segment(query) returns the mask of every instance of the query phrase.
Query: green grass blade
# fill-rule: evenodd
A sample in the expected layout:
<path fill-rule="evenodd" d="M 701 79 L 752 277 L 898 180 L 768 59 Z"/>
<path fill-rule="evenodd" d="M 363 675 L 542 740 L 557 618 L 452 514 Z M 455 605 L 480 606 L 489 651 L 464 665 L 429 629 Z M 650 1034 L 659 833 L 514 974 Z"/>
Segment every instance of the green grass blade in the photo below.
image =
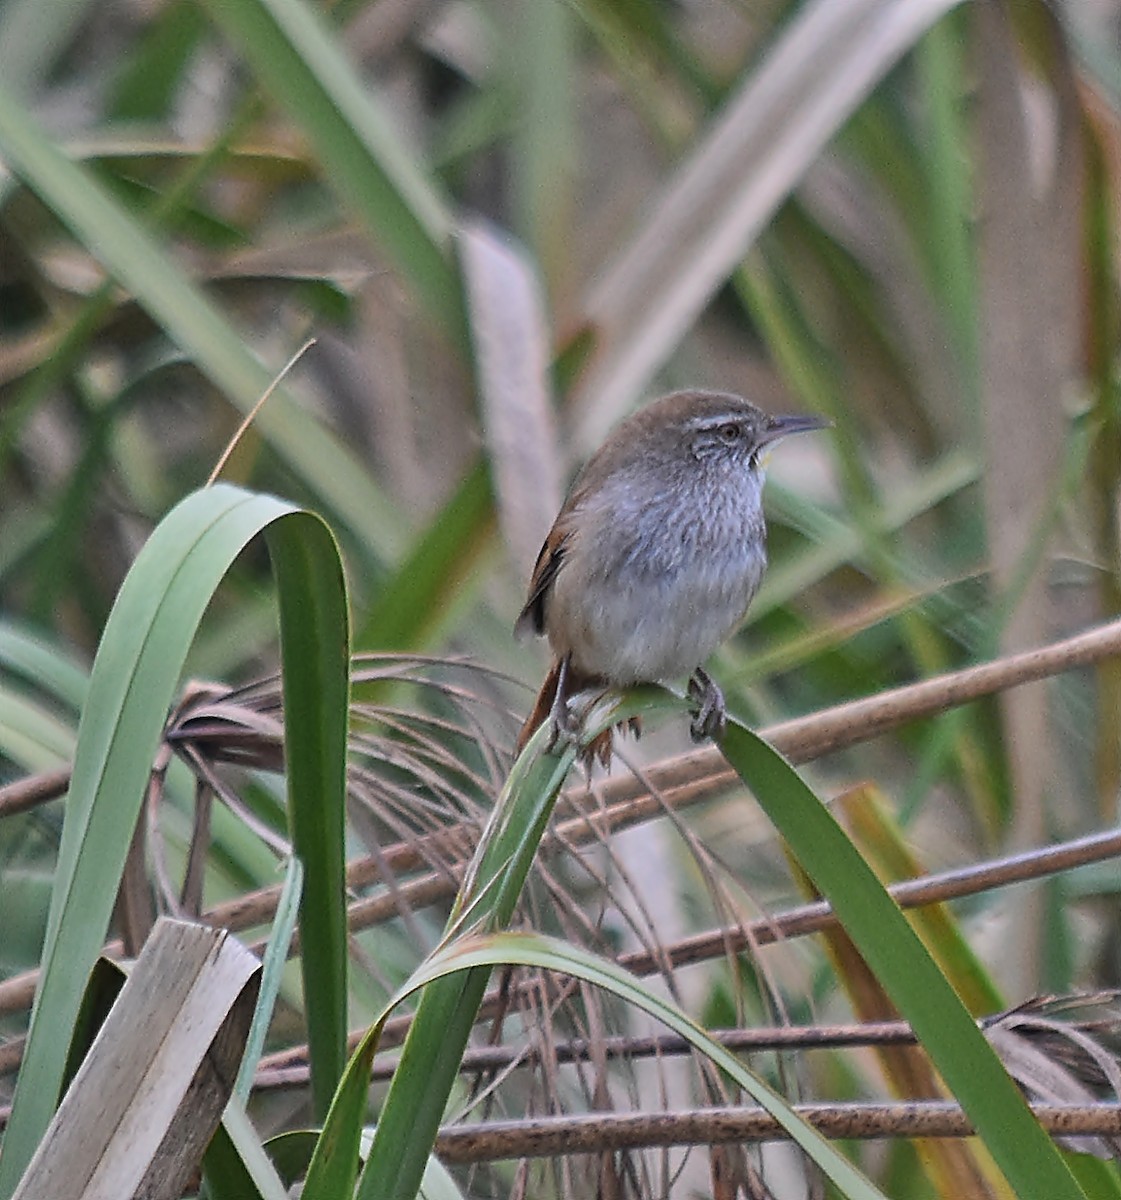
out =
<path fill-rule="evenodd" d="M 271 932 L 262 960 L 262 975 L 255 1011 L 233 1091 L 233 1097 L 243 1105 L 248 1103 L 258 1065 L 281 985 L 283 970 L 287 961 L 302 899 L 304 874 L 300 859 L 294 856 L 287 861 L 285 878 Z"/>
<path fill-rule="evenodd" d="M 299 529 L 307 530 L 306 514 L 275 498 L 220 484 L 185 498 L 156 528 L 123 583 L 99 646 L 81 721 L 42 959 L 42 974 L 0 1164 L 0 1197 L 10 1196 L 53 1113 L 64 1069 L 66 1049 L 86 980 L 102 944 L 155 753 L 191 640 L 210 598 L 232 562 L 254 536 L 281 519 L 297 513 Z M 309 609 L 312 621 L 326 623 L 323 605 Z M 322 640 L 340 639 L 338 627 L 321 631 Z M 307 753 L 298 742 L 295 762 Z M 282 592 L 293 585 L 287 577 L 279 586 Z M 277 573 L 288 569 L 282 555 Z M 282 631 L 287 635 L 291 622 L 282 622 Z"/>
<path fill-rule="evenodd" d="M 1023 1098 L 945 977 L 938 969 L 901 912 L 829 812 L 786 761 L 755 734 L 732 723 L 721 744 L 725 756 L 751 790 L 808 875 L 831 904 L 847 932 L 895 1004 L 912 1027 L 1021 1200 L 1085 1200 L 1055 1146 L 1033 1118 Z"/>
<path fill-rule="evenodd" d="M 392 577 L 380 588 L 376 601 L 355 638 L 356 649 L 413 650 L 429 647 L 464 604 L 473 599 L 482 577 L 478 560 L 493 537 L 496 521 L 489 472 L 484 462 L 471 467 L 457 489 L 418 538 Z"/>
<path fill-rule="evenodd" d="M 222 487 L 193 496 L 173 510 L 153 534 L 126 579 L 108 623 L 91 676 L 89 696 L 82 717 L 42 961 L 42 974 L 0 1166 L 0 1196 L 9 1196 L 49 1120 L 58 1096 L 68 1032 L 73 1026 L 84 984 L 102 943 L 151 764 L 188 644 L 207 601 L 234 556 L 261 525 L 252 516 L 274 519 L 283 509 L 279 502 L 261 500 L 248 510 L 244 494 Z"/>
<path fill-rule="evenodd" d="M 223 1114 L 222 1120 L 207 1149 L 205 1160 L 206 1175 L 203 1191 L 199 1194 L 207 1200 L 287 1200 L 289 1194 L 263 1146 L 241 1102 L 235 1098 L 231 1100 Z"/>
<path fill-rule="evenodd" d="M 414 1197 L 421 1185 L 428 1157 L 489 976 L 488 967 L 439 980 L 424 991 L 379 1120 L 357 1193 L 363 1197 Z M 515 765 L 494 810 L 449 921 L 449 933 L 464 919 L 493 930 L 508 922 L 556 798 L 575 756 L 570 746 L 559 756 L 538 754 L 544 732 L 540 732 Z M 368 1088 L 369 1071 L 381 1026 L 377 1023 L 355 1053 L 335 1099 L 309 1173 L 304 1193 L 306 1200 L 330 1200 L 351 1194 Z"/>
<path fill-rule="evenodd" d="M 345 885 L 345 813 L 349 683 L 349 649 L 346 589 L 338 548 L 324 522 L 306 511 L 270 526 L 267 535 L 278 583 L 281 632 L 289 822 L 295 852 L 305 871 L 300 917 L 302 967 L 311 1062 L 313 1099 L 317 1113 L 323 1118 L 346 1064 L 347 936 Z"/>
<path fill-rule="evenodd" d="M 1086 1154 L 1069 1153 L 1067 1159 L 1073 1173 L 1087 1195 L 1094 1200 L 1121 1200 L 1121 1173 L 1116 1162 L 1105 1162 Z"/>
<path fill-rule="evenodd" d="M 0 623 L 0 668 L 15 674 L 74 710 L 79 710 L 85 699 L 88 687 L 88 672 L 69 651 L 41 637 L 29 627 L 3 619 Z"/>
<path fill-rule="evenodd" d="M 302 1200 L 349 1200 L 353 1196 L 360 1163 L 359 1159 L 363 1129 L 368 1103 L 371 1070 L 383 1023 L 377 1023 L 370 1029 L 352 1055 L 333 1099 L 321 1134 L 316 1140 L 301 1194 Z"/>
<path fill-rule="evenodd" d="M 63 766 L 72 759 L 75 733 L 72 727 L 38 702 L 15 689 L 0 687 L 0 754 L 29 772 L 47 771 Z"/>
<path fill-rule="evenodd" d="M 771 481 L 768 485 L 768 513 L 803 529 L 812 536 L 812 544 L 771 565 L 749 612 L 754 622 L 809 591 L 830 573 L 850 562 L 866 562 L 867 533 L 858 525 L 830 514 Z M 899 534 L 908 524 L 977 483 L 981 469 L 976 459 L 964 452 L 952 451 L 923 471 L 916 471 L 906 485 L 896 489 L 872 515 L 874 532 L 878 538 L 899 540 Z"/>
<path fill-rule="evenodd" d="M 572 237 L 575 206 L 575 181 L 578 177 L 576 99 L 576 17 L 570 6 L 556 4 L 549 0 L 533 0 L 520 8 L 514 33 L 516 52 L 511 56 L 517 76 L 512 84 L 523 109 L 514 129 L 511 162 L 516 234 L 532 249 L 540 272 L 549 281 L 552 294 L 565 294 L 573 275 Z"/>
<path fill-rule="evenodd" d="M 969 162 L 961 151 L 969 136 L 966 115 L 968 89 L 963 81 L 967 52 L 963 40 L 949 20 L 934 26 L 916 47 L 915 60 L 923 102 L 919 108 L 924 136 L 920 164 L 924 172 L 926 209 L 916 216 L 916 239 L 942 301 L 942 311 L 953 332 L 953 345 L 946 350 L 953 353 L 960 372 L 961 393 L 969 405 L 967 428 L 976 428 L 980 370 L 979 319 L 980 296 L 977 279 L 976 246 L 971 236 L 970 215 L 974 202 Z"/>

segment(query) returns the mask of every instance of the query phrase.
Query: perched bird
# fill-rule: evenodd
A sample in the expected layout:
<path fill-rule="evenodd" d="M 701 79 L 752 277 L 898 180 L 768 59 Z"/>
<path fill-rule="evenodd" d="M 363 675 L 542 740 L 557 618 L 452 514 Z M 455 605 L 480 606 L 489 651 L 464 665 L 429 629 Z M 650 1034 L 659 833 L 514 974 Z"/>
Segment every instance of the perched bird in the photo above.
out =
<path fill-rule="evenodd" d="M 719 734 L 726 719 L 723 694 L 701 665 L 741 622 L 764 574 L 766 557 L 763 505 L 764 450 L 782 437 L 828 424 L 816 416 L 770 416 L 735 394 L 683 390 L 654 401 L 621 423 L 580 472 L 540 551 L 515 634 L 546 634 L 555 658 L 517 741 L 519 751 L 545 719 L 553 722 L 554 738 L 579 734 L 567 705 L 571 696 L 584 689 L 662 682 L 689 675 L 688 694 L 696 709 L 690 729 L 696 741 Z M 585 761 L 610 762 L 610 730 L 584 749 Z"/>

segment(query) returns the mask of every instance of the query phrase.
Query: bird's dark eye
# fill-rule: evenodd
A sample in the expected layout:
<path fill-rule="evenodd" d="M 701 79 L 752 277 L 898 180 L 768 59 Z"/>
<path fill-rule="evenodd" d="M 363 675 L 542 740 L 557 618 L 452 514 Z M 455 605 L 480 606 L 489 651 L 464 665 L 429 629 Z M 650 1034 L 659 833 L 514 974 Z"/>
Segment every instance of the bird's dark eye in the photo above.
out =
<path fill-rule="evenodd" d="M 740 426 L 733 422 L 729 422 L 719 427 L 718 432 L 718 436 L 723 443 L 727 445 L 732 445 L 740 440 L 742 433 Z"/>

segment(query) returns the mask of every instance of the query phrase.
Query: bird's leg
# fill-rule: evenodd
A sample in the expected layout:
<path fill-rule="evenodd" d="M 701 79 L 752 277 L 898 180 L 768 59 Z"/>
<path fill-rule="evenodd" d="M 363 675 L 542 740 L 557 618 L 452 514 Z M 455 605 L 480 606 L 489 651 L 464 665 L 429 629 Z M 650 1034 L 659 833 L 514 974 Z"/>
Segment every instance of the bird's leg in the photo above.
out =
<path fill-rule="evenodd" d="M 587 742 L 583 742 L 583 711 L 572 712 L 570 702 L 573 695 L 589 688 L 606 686 L 606 681 L 599 677 L 585 675 L 573 668 L 569 656 L 554 661 L 531 710 L 523 725 L 516 741 L 515 752 L 520 753 L 536 730 L 547 721 L 551 732 L 543 751 L 551 754 L 561 742 L 574 744 L 585 767 L 588 771 L 597 760 L 607 769 L 611 760 L 613 744 L 612 729 L 605 730 Z M 641 722 L 637 716 L 625 723 L 637 738 L 641 729 Z"/>
<path fill-rule="evenodd" d="M 596 760 L 607 770 L 610 765 L 613 748 L 612 729 L 607 729 L 585 743 L 583 739 L 583 712 L 573 713 L 568 705 L 571 695 L 603 682 L 593 677 L 583 676 L 572 668 L 567 656 L 558 663 L 556 687 L 549 715 L 551 726 L 550 740 L 546 747 L 546 752 L 552 751 L 560 740 L 570 742 L 578 747 L 578 755 L 589 774 Z M 635 718 L 628 723 L 637 736 L 640 727 L 640 722 Z"/>
<path fill-rule="evenodd" d="M 726 724 L 726 713 L 723 692 L 702 667 L 698 667 L 689 679 L 687 692 L 689 700 L 695 705 L 690 730 L 693 741 L 698 742 L 711 738 L 716 738 L 722 735 Z"/>
<path fill-rule="evenodd" d="M 570 696 L 569 687 L 570 666 L 569 657 L 565 656 L 559 660 L 554 693 L 549 712 L 551 727 L 550 737 L 545 749 L 546 753 L 551 752 L 560 740 L 577 742 L 580 730 L 578 721 L 573 718 L 568 706 Z"/>

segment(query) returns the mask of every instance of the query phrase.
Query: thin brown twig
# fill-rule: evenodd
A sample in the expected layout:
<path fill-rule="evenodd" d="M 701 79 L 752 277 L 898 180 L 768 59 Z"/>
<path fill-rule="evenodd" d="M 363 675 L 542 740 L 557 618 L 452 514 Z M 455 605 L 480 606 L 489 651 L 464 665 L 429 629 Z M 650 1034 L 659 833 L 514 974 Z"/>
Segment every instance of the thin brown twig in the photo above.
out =
<path fill-rule="evenodd" d="M 467 1048 L 459 1068 L 464 1073 L 498 1071 L 513 1065 L 530 1068 L 539 1064 L 546 1055 L 559 1064 L 589 1060 L 593 1052 L 607 1059 L 661 1058 L 692 1053 L 692 1044 L 678 1034 L 602 1037 L 594 1046 L 588 1039 L 578 1038 L 553 1042 L 546 1051 L 536 1046 L 487 1045 Z M 903 1020 L 840 1025 L 776 1026 L 706 1030 L 709 1036 L 726 1048 L 737 1052 L 796 1051 L 889 1045 L 913 1045 L 917 1041 L 909 1024 Z M 263 1090 L 305 1086 L 310 1079 L 307 1065 L 282 1068 L 261 1068 L 255 1078 L 254 1089 Z M 389 1054 L 376 1060 L 370 1077 L 375 1081 L 390 1079 L 399 1059 Z"/>
<path fill-rule="evenodd" d="M 893 689 L 763 729 L 760 734 L 795 764 L 812 761 L 827 753 L 855 746 L 904 725 L 1013 687 L 1024 685 L 1078 667 L 1092 665 L 1121 655 L 1121 619 L 1048 646 Z M 648 769 L 648 779 L 663 795 L 686 789 L 683 795 L 675 798 L 675 808 L 691 803 L 734 781 L 735 776 L 716 747 L 707 747 L 673 757 Z M 629 776 L 602 781 L 594 790 L 600 803 L 593 815 L 617 829 L 613 817 L 631 823 L 643 820 L 657 809 L 645 787 Z M 566 790 L 563 801 L 584 811 L 587 807 L 587 789 L 580 787 Z M 650 805 L 613 811 L 610 806 L 643 799 Z M 0 787 L 0 815 L 8 792 L 28 781 Z"/>
<path fill-rule="evenodd" d="M 1038 879 L 1046 875 L 1121 855 L 1121 830 L 1112 830 L 1048 847 L 890 885 L 887 890 L 903 908 L 914 908 L 975 894 L 1001 885 Z M 764 945 L 821 931 L 835 922 L 830 904 L 819 900 L 733 927 L 705 931 L 667 946 L 655 957 L 640 951 L 619 956 L 618 964 L 640 977 L 657 971 L 666 958 L 674 968 L 726 955 L 730 941 L 739 952 L 751 945 Z M 263 1070 L 286 1068 L 306 1062 L 307 1046 L 298 1046 L 273 1053 L 260 1061 Z M 380 1045 L 387 1050 L 401 1044 L 412 1020 L 408 1014 L 390 1019 L 384 1026 Z M 487 993 L 480 1008 L 479 1020 L 492 1016 L 496 993 Z M 367 1032 L 364 1027 L 350 1034 L 352 1050 Z"/>
<path fill-rule="evenodd" d="M 445 1163 L 468 1164 L 522 1158 L 610 1152 L 617 1150 L 786 1140 L 786 1134 L 778 1122 L 760 1107 L 721 1107 L 657 1113 L 593 1113 L 573 1116 L 453 1125 L 440 1130 L 433 1150 Z M 835 1139 L 914 1138 L 919 1137 L 960 1138 L 974 1136 L 975 1130 L 958 1105 L 949 1101 L 792 1105 L 793 1111 L 827 1137 Z M 1121 1137 L 1121 1102 L 1103 1102 L 1089 1105 L 1033 1104 L 1029 1106 L 1044 1130 L 1056 1137 Z M 0 1106 L 0 1130 L 6 1126 L 11 1107 Z"/>
<path fill-rule="evenodd" d="M 895 883 L 886 889 L 903 909 L 922 907 L 980 893 L 1019 882 L 1028 882 L 1067 870 L 1121 856 L 1121 829 L 1112 829 L 1057 844 Z M 820 931 L 836 923 L 831 907 L 825 900 L 802 905 L 771 917 L 761 918 L 747 925 L 743 935 L 733 932 L 732 943 L 739 952 L 749 945 L 764 945 Z M 698 933 L 675 943 L 664 951 L 675 967 L 696 963 L 724 953 L 729 942 L 729 932 L 721 928 Z M 654 967 L 639 953 L 620 956 L 619 963 L 637 975 L 648 974 Z"/>
<path fill-rule="evenodd" d="M 515 1065 L 526 1070 L 545 1063 L 564 1064 L 590 1060 L 594 1053 L 606 1060 L 674 1057 L 692 1053 L 692 1043 L 680 1035 L 668 1032 L 654 1035 L 601 1036 L 596 1042 L 580 1037 L 552 1041 L 546 1046 L 538 1044 L 469 1046 L 459 1064 L 462 1073 L 501 1071 Z M 709 1037 L 730 1051 L 745 1054 L 915 1045 L 918 1041 L 910 1024 L 903 1019 L 850 1023 L 719 1028 L 705 1030 Z M 1117 1028 L 1112 1015 L 1101 1017 L 1094 1006 L 1107 1003 L 1111 1009 L 1121 993 L 1111 992 L 1045 998 L 1048 1008 L 1082 1004 L 1090 1014 L 1082 1018 L 1060 1020 L 1039 1016 L 1032 1004 L 977 1020 L 980 1029 L 1053 1029 L 1057 1036 L 1092 1039 L 1106 1029 Z M 282 1068 L 262 1067 L 255 1076 L 254 1089 L 267 1090 L 306 1086 L 310 1078 L 307 1064 Z M 398 1056 L 385 1054 L 375 1061 L 370 1078 L 375 1082 L 389 1079 L 397 1068 Z"/>
<path fill-rule="evenodd" d="M 64 795 L 70 785 L 71 769 L 70 765 L 18 779 L 0 788 L 0 819 L 27 811 Z"/>
<path fill-rule="evenodd" d="M 893 884 L 887 890 L 903 908 L 924 907 L 1018 882 L 1026 882 L 1121 855 L 1121 830 L 1113 829 L 1058 844 Z M 658 955 L 677 967 L 725 955 L 730 942 L 738 952 L 751 944 L 763 945 L 820 931 L 835 922 L 830 904 L 820 901 L 806 904 L 730 929 L 723 927 L 698 933 L 668 946 Z M 27 972 L 0 983 L 0 1012 L 18 1012 L 30 1005 L 38 973 Z M 442 875 L 427 875 L 401 885 L 398 891 L 418 903 L 433 902 L 442 896 L 448 880 Z M 621 956 L 618 963 L 640 977 L 659 968 L 653 957 L 641 951 Z M 282 1069 L 305 1059 L 307 1050 L 299 1045 L 261 1060 L 263 1069 Z M 382 1044 L 387 1047 L 399 1044 L 408 1028 L 409 1016 L 391 1019 L 384 1029 Z M 350 906 L 351 929 L 363 927 L 372 901 L 361 901 Z M 10 1047 L 0 1047 L 0 1075 L 13 1068 Z M 479 1019 L 487 1015 L 492 997 L 485 998 Z M 120 953 L 119 942 L 107 947 L 108 954 Z M 354 1046 L 366 1030 L 361 1029 L 351 1035 Z"/>
<path fill-rule="evenodd" d="M 650 1113 L 592 1113 L 575 1116 L 503 1121 L 445 1127 L 436 1137 L 435 1152 L 446 1163 L 466 1164 L 519 1158 L 598 1153 L 656 1147 L 685 1146 L 784 1140 L 787 1136 L 776 1120 L 759 1107 L 726 1107 Z M 792 1106 L 795 1112 L 826 1136 L 833 1139 L 916 1137 L 962 1138 L 974 1135 L 974 1128 L 959 1106 L 946 1100 L 899 1103 L 802 1104 Z M 1121 1136 L 1121 1104 L 1112 1102 L 1087 1105 L 1035 1104 L 1031 1110 L 1045 1130 L 1055 1136 Z"/>
<path fill-rule="evenodd" d="M 794 763 L 803 763 L 873 738 L 905 724 L 997 692 L 1121 655 L 1121 621 L 1115 621 L 1052 645 L 891 690 L 762 729 L 761 735 Z M 601 834 L 621 830 L 660 814 L 662 804 L 639 782 L 627 775 L 598 783 L 590 797 L 585 787 L 569 788 L 560 803 L 581 813 L 561 826 L 565 837 L 579 842 L 581 828 L 592 822 Z M 736 782 L 737 777 L 714 746 L 679 755 L 647 768 L 648 781 L 674 809 L 687 807 Z M 209 910 L 204 918 L 234 931 L 272 919 L 281 889 L 275 885 Z M 398 873 L 424 864 L 424 847 L 404 843 L 386 849 Z M 366 856 L 348 865 L 348 886 L 359 888 L 377 881 L 377 861 Z M 0 789 L 0 816 L 9 793 L 22 795 L 31 781 L 23 780 Z M 51 789 L 43 788 L 44 800 L 60 793 L 56 778 Z M 453 831 L 428 836 L 455 841 Z M 455 882 L 448 878 L 449 895 L 454 893 Z"/>

